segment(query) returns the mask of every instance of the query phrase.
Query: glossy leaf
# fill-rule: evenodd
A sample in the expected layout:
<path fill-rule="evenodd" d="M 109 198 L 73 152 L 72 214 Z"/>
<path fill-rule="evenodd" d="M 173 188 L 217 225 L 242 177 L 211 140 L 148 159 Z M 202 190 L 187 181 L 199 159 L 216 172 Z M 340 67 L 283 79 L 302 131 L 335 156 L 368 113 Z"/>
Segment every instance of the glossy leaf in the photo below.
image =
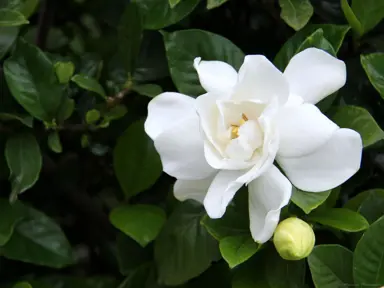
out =
<path fill-rule="evenodd" d="M 353 253 L 346 248 L 339 245 L 317 245 L 308 258 L 308 262 L 313 280 L 316 287 L 327 288 L 342 287 L 351 285 L 353 286 L 353 273 L 352 269 L 353 257 Z"/>
<path fill-rule="evenodd" d="M 16 284 L 12 287 L 15 288 L 34 288 L 27 282 L 20 282 Z"/>
<path fill-rule="evenodd" d="M 61 268 L 74 263 L 71 247 L 63 232 L 58 224 L 41 212 L 29 207 L 24 207 L 28 212 L 27 219 L 22 220 L 16 227 L 11 239 L 0 250 L 1 254 L 7 258 L 19 261 L 57 268 Z"/>
<path fill-rule="evenodd" d="M 33 116 L 38 119 L 49 122 L 56 118 L 59 109 L 63 99 L 63 90 L 57 79 L 54 66 L 47 56 L 38 48 L 28 43 L 23 40 L 19 40 L 12 56 L 5 61 L 4 68 L 5 77 L 9 88 L 13 96 L 19 103 L 26 110 Z"/>
<path fill-rule="evenodd" d="M 307 192 L 294 188 L 292 194 L 291 201 L 297 205 L 299 207 L 307 214 L 311 213 L 310 212 L 318 207 L 326 201 L 329 196 L 331 192 L 331 190 L 327 191 L 314 193 L 312 192 Z"/>
<path fill-rule="evenodd" d="M 136 85 L 132 88 L 133 90 L 141 95 L 146 96 L 152 98 L 157 96 L 163 92 L 161 86 L 154 84 L 144 84 L 142 85 Z"/>
<path fill-rule="evenodd" d="M 352 9 L 348 3 L 348 0 L 341 0 L 341 7 L 344 13 L 345 17 L 352 28 L 357 34 L 361 36 L 364 34 L 364 30 L 360 21 L 356 16 L 354 11 Z"/>
<path fill-rule="evenodd" d="M 384 2 L 380 0 L 372 0 L 368 1 L 364 0 L 352 0 L 352 9 L 357 18 L 361 24 L 361 29 L 364 34 L 373 29 L 384 17 Z"/>
<path fill-rule="evenodd" d="M 315 25 L 309 25 L 304 28 L 298 32 L 287 41 L 280 50 L 274 59 L 274 63 L 282 72 L 288 64 L 290 60 L 293 56 L 299 52 L 299 48 L 306 39 L 309 36 L 319 29 L 323 30 L 323 36 L 332 46 L 336 54 L 339 50 L 346 34 L 349 31 L 350 27 L 346 25 L 320 24 Z"/>
<path fill-rule="evenodd" d="M 48 145 L 51 150 L 56 153 L 61 153 L 63 149 L 62 146 L 59 133 L 56 131 L 52 131 L 48 136 Z"/>
<path fill-rule="evenodd" d="M 330 43 L 325 37 L 324 39 L 324 34 L 323 29 L 319 28 L 305 39 L 299 47 L 297 51 L 297 53 L 298 53 L 308 48 L 315 47 L 323 50 L 334 56 L 336 55 L 336 51 L 335 53 L 333 46 Z"/>
<path fill-rule="evenodd" d="M 172 7 L 170 8 L 174 8 L 177 4 L 179 4 L 181 0 L 169 0 L 169 5 Z"/>
<path fill-rule="evenodd" d="M 103 87 L 100 84 L 97 80 L 93 78 L 86 75 L 80 74 L 76 74 L 70 79 L 74 82 L 80 87 L 86 90 L 96 93 L 102 97 L 102 98 L 106 99 L 107 97 Z"/>
<path fill-rule="evenodd" d="M 31 128 L 33 127 L 33 119 L 31 116 L 27 115 L 23 115 L 6 113 L 1 113 L 0 111 L 0 120 L 3 121 L 9 121 L 14 120 L 18 121 L 28 127 Z"/>
<path fill-rule="evenodd" d="M 160 158 L 154 147 L 153 142 L 146 134 L 144 130 L 144 121 L 138 121 L 133 124 L 119 137 L 113 154 L 114 160 L 114 167 L 116 175 L 121 187 L 124 192 L 126 197 L 131 197 L 143 191 L 153 185 L 160 176 L 162 172 L 162 167 Z"/>
<path fill-rule="evenodd" d="M 17 199 L 18 195 L 29 189 L 35 184 L 39 177 L 42 164 L 42 157 L 39 146 L 35 138 L 32 134 L 18 134 L 9 138 L 8 138 L 5 149 L 5 155 L 10 172 L 10 178 L 12 185 L 12 191 L 10 196 L 11 200 Z"/>
<path fill-rule="evenodd" d="M 213 9 L 218 7 L 222 5 L 228 1 L 229 0 L 207 0 L 207 9 Z"/>
<path fill-rule="evenodd" d="M 19 27 L 0 27 L 0 60 L 2 59 L 9 50 L 15 41 L 18 35 L 19 31 Z"/>
<path fill-rule="evenodd" d="M 230 268 L 233 268 L 249 259 L 251 257 L 260 249 L 260 245 L 255 242 L 250 235 L 239 235 L 233 236 L 226 237 L 220 240 L 219 246 L 221 254 L 227 263 L 229 264 Z"/>
<path fill-rule="evenodd" d="M 112 210 L 110 214 L 110 222 L 118 229 L 135 240 L 143 247 L 147 245 L 157 237 L 166 220 L 165 212 L 159 207 L 148 205 L 127 205 L 123 206 L 120 206 Z"/>
<path fill-rule="evenodd" d="M 384 53 L 374 53 L 366 55 L 361 55 L 360 57 L 361 63 L 371 83 L 380 94 L 383 99 L 384 99 Z"/>
<path fill-rule="evenodd" d="M 292 261 L 288 261 L 281 258 L 279 254 L 274 251 L 270 251 L 266 260 L 266 268 L 265 272 L 270 288 L 297 288 L 304 287 L 306 270 L 305 260 Z"/>
<path fill-rule="evenodd" d="M 367 147 L 376 143 L 379 141 L 384 139 L 384 132 L 378 125 L 375 120 L 368 111 L 363 108 L 355 106 L 342 106 L 334 109 L 331 117 L 334 122 L 342 128 L 348 128 L 352 129 L 356 131 L 361 135 L 363 142 L 364 147 Z"/>
<path fill-rule="evenodd" d="M 358 211 L 358 210 L 360 206 L 364 201 L 366 199 L 371 195 L 373 196 L 374 195 L 384 198 L 384 189 L 371 189 L 373 190 L 368 190 L 360 193 L 354 197 L 350 199 L 349 200 L 344 206 L 344 207 L 353 211 Z"/>
<path fill-rule="evenodd" d="M 365 218 L 358 213 L 348 209 L 340 208 L 326 208 L 312 212 L 309 216 L 309 220 L 316 222 L 320 224 L 348 232 L 356 232 L 364 230 L 368 228 L 369 224 Z"/>
<path fill-rule="evenodd" d="M 378 193 L 374 192 L 376 191 L 371 191 L 367 198 L 365 198 L 363 202 L 361 204 L 358 210 L 359 213 L 365 217 L 370 224 L 371 224 L 377 220 L 382 216 L 384 215 L 384 197 Z"/>
<path fill-rule="evenodd" d="M 136 2 L 139 6 L 141 10 L 143 17 L 143 28 L 148 29 L 157 30 L 178 22 L 191 13 L 200 1 L 201 0 L 183 0 L 177 5 L 173 8 L 169 5 L 169 0 L 136 0 Z"/>
<path fill-rule="evenodd" d="M 368 283 L 379 287 L 380 286 L 384 285 L 384 260 L 383 253 L 384 239 L 382 236 L 384 232 L 384 217 L 382 217 L 371 225 L 369 229 L 362 236 L 355 249 L 353 263 L 354 279 L 356 284 L 360 285 L 364 285 Z"/>
<path fill-rule="evenodd" d="M 279 4 L 281 8 L 281 18 L 290 26 L 295 30 L 299 30 L 303 28 L 309 21 L 313 14 L 313 8 L 309 0 L 279 0 Z"/>
<path fill-rule="evenodd" d="M 242 65 L 244 58 L 242 51 L 227 39 L 221 36 L 206 31 L 198 30 L 184 30 L 171 33 L 164 33 L 164 38 L 167 57 L 171 76 L 179 92 L 191 96 L 197 96 L 206 93 L 200 84 L 197 73 L 193 66 L 193 62 L 196 57 L 200 57 L 204 60 L 214 60 L 223 61 L 238 69 Z"/>
<path fill-rule="evenodd" d="M 30 23 L 29 22 L 24 16 L 23 14 L 17 11 L 8 9 L 0 9 L 0 26 L 6 27 L 13 26 L 18 26 L 26 24 Z"/>
<path fill-rule="evenodd" d="M 0 223 L 0 246 L 4 245 L 8 242 L 12 235 L 15 227 L 26 215 L 26 214 L 22 206 L 17 203 L 12 204 L 6 199 L 0 199 L 0 216 L 2 220 Z"/>
<path fill-rule="evenodd" d="M 71 62 L 56 62 L 54 66 L 55 68 L 56 74 L 58 79 L 61 84 L 66 84 L 70 81 L 72 76 L 73 76 L 75 69 L 75 67 L 73 63 Z"/>
<path fill-rule="evenodd" d="M 180 204 L 169 218 L 160 234 L 155 242 L 155 259 L 158 271 L 160 283 L 167 285 L 179 285 L 199 275 L 206 270 L 217 256 L 218 252 L 217 241 L 209 235 L 207 231 L 200 224 L 201 217 L 204 215 L 204 210 L 201 205 L 191 201 L 187 201 Z"/>

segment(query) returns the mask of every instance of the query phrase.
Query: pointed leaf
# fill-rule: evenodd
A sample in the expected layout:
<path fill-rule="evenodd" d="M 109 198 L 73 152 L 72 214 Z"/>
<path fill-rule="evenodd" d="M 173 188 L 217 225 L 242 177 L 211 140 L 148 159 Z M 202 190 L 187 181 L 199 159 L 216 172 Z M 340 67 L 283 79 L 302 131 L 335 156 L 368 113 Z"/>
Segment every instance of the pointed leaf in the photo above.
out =
<path fill-rule="evenodd" d="M 250 235 L 239 235 L 235 236 L 231 236 L 223 238 L 220 242 L 219 246 L 221 254 L 227 263 L 229 264 L 230 268 L 233 268 L 249 259 L 251 257 L 260 249 L 261 245 L 255 242 Z"/>
<path fill-rule="evenodd" d="M 309 21 L 313 14 L 313 8 L 309 0 L 279 0 L 279 4 L 281 8 L 281 18 L 290 26 L 297 31 L 303 28 Z"/>
<path fill-rule="evenodd" d="M 314 192 L 307 192 L 294 188 L 292 194 L 291 201 L 297 205 L 299 207 L 307 214 L 311 213 L 310 212 L 318 207 L 326 201 L 329 196 L 331 192 L 331 190 L 326 191 L 322 192 L 312 193 Z"/>
<path fill-rule="evenodd" d="M 23 14 L 17 11 L 8 9 L 0 9 L 0 26 L 19 26 L 24 24 L 28 24 L 29 22 L 24 16 Z"/>
<path fill-rule="evenodd" d="M 97 80 L 93 78 L 86 75 L 80 74 L 76 74 L 70 79 L 74 82 L 80 87 L 86 90 L 94 92 L 106 99 L 107 97 L 103 87 L 100 84 Z"/>
<path fill-rule="evenodd" d="M 364 55 L 360 55 L 361 63 L 371 83 L 380 94 L 383 99 L 384 99 L 384 53 L 371 53 L 373 54 Z"/>

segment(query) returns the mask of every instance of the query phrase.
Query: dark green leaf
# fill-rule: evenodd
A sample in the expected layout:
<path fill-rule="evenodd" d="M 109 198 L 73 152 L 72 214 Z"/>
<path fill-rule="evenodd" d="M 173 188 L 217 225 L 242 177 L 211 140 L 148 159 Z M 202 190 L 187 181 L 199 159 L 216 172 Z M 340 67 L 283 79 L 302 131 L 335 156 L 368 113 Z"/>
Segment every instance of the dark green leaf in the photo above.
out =
<path fill-rule="evenodd" d="M 99 111 L 95 109 L 93 109 L 89 111 L 86 114 L 86 115 L 85 119 L 87 124 L 93 124 L 97 122 L 100 118 L 101 115 Z"/>
<path fill-rule="evenodd" d="M 361 63 L 371 83 L 380 94 L 383 99 L 384 99 L 384 53 L 374 53 L 366 55 L 361 55 L 360 57 Z"/>
<path fill-rule="evenodd" d="M 274 63 L 282 72 L 288 64 L 290 60 L 294 55 L 298 53 L 300 47 L 305 40 L 309 36 L 317 30 L 322 28 L 324 38 L 329 41 L 337 54 L 340 48 L 346 34 L 349 31 L 350 27 L 346 25 L 320 24 L 322 25 L 316 24 L 318 25 L 309 25 L 304 28 L 298 32 L 287 41 L 280 50 L 274 59 Z"/>
<path fill-rule="evenodd" d="M 118 261 L 120 273 L 126 276 L 130 274 L 134 270 L 146 263 L 152 261 L 153 256 L 152 247 L 149 246 L 145 248 L 141 247 L 138 243 L 129 237 L 122 233 L 119 233 L 117 237 L 117 254 L 116 256 Z"/>
<path fill-rule="evenodd" d="M 86 75 L 80 74 L 76 74 L 70 79 L 74 82 L 80 87 L 86 90 L 96 93 L 106 99 L 107 97 L 103 87 L 100 84 L 97 80 L 93 78 Z"/>
<path fill-rule="evenodd" d="M 317 245 L 308 258 L 308 262 L 314 283 L 316 287 L 329 288 L 353 286 L 353 273 L 352 269 L 353 253 L 349 250 L 339 245 Z"/>
<path fill-rule="evenodd" d="M 133 88 L 133 90 L 141 95 L 143 95 L 152 98 L 157 96 L 163 92 L 161 86 L 153 84 L 144 84 L 142 85 L 135 85 Z"/>
<path fill-rule="evenodd" d="M 360 193 L 354 197 L 349 200 L 344 206 L 344 207 L 353 211 L 358 211 L 360 206 L 364 201 L 366 199 L 371 195 L 376 195 L 380 197 L 384 198 L 384 189 L 371 189 L 373 190 L 368 190 Z"/>
<path fill-rule="evenodd" d="M 131 125 L 118 140 L 114 152 L 114 167 L 116 175 L 122 189 L 127 197 L 133 196 L 143 191 L 153 185 L 160 176 L 162 172 L 162 167 L 160 158 L 154 147 L 153 142 L 146 134 L 144 130 L 144 121 L 138 121 Z"/>
<path fill-rule="evenodd" d="M 60 227 L 50 218 L 44 214 L 32 208 L 25 207 L 28 211 L 27 219 L 21 221 L 16 227 L 11 239 L 0 250 L 3 256 L 10 259 L 46 266 L 57 268 L 61 268 L 73 264 L 74 260 L 73 259 L 71 247 Z"/>
<path fill-rule="evenodd" d="M 288 261 L 281 258 L 279 254 L 274 251 L 272 251 L 268 253 L 268 257 L 266 260 L 266 277 L 271 288 L 300 288 L 304 287 L 305 278 L 306 270 L 305 260 L 293 261 Z"/>
<path fill-rule="evenodd" d="M 200 84 L 197 73 L 193 66 L 193 62 L 196 57 L 200 57 L 204 60 L 214 60 L 226 62 L 238 70 L 242 64 L 244 59 L 244 55 L 242 51 L 227 39 L 215 34 L 206 31 L 198 30 L 184 30 L 171 33 L 164 33 L 164 39 L 170 73 L 175 84 L 179 92 L 191 96 L 198 96 L 205 93 Z"/>
<path fill-rule="evenodd" d="M 75 108 L 75 101 L 72 99 L 70 99 L 66 98 L 63 103 L 59 108 L 57 119 L 59 123 L 64 121 L 68 119 L 73 113 Z"/>
<path fill-rule="evenodd" d="M 37 280 L 29 281 L 33 286 L 33 288 L 116 288 L 118 284 L 116 280 L 112 278 L 99 276 L 86 278 L 79 277 L 61 276 L 52 276 Z"/>
<path fill-rule="evenodd" d="M 368 228 L 369 224 L 365 218 L 358 213 L 344 208 L 326 208 L 314 211 L 309 215 L 309 220 L 319 223 L 323 225 L 338 229 L 343 231 L 350 232 L 356 232 L 364 230 Z"/>
<path fill-rule="evenodd" d="M 16 284 L 12 287 L 15 288 L 34 288 L 27 282 L 20 282 Z"/>
<path fill-rule="evenodd" d="M 362 26 L 362 24 L 356 16 L 354 12 L 348 3 L 348 0 L 341 0 L 341 6 L 344 13 L 345 17 L 350 25 L 354 31 L 358 33 L 358 35 L 362 36 L 364 34 L 364 30 Z"/>
<path fill-rule="evenodd" d="M 134 70 L 136 65 L 136 61 L 139 53 L 142 35 L 142 19 L 139 7 L 136 2 L 132 2 L 127 5 L 125 10 L 120 20 L 118 28 L 118 39 L 119 43 L 118 47 L 119 61 L 121 61 L 123 67 L 126 72 L 131 74 Z"/>
<path fill-rule="evenodd" d="M 143 17 L 143 25 L 145 29 L 157 30 L 178 22 L 191 13 L 200 1 L 201 0 L 185 0 L 181 1 L 178 5 L 173 8 L 169 5 L 169 0 L 136 0 L 136 2 L 139 6 L 141 10 Z"/>
<path fill-rule="evenodd" d="M 213 9 L 218 7 L 222 5 L 228 1 L 229 0 L 207 0 L 207 9 Z"/>
<path fill-rule="evenodd" d="M 299 30 L 303 28 L 309 21 L 313 14 L 313 8 L 309 0 L 279 0 L 279 4 L 281 8 L 281 18 L 290 26 L 295 30 Z"/>
<path fill-rule="evenodd" d="M 56 131 L 52 131 L 48 136 L 48 145 L 51 150 L 56 153 L 61 153 L 62 151 L 62 146 L 59 133 Z"/>
<path fill-rule="evenodd" d="M 33 127 L 33 118 L 30 116 L 13 114 L 5 113 L 0 113 L 0 120 L 5 121 L 17 120 L 18 121 L 28 127 L 31 128 Z"/>
<path fill-rule="evenodd" d="M 218 219 L 211 219 L 207 214 L 201 219 L 201 223 L 207 230 L 215 239 L 220 240 L 229 236 L 237 236 L 243 234 L 249 234 L 249 226 L 248 203 L 248 195 L 247 190 L 243 188 L 243 189 L 239 191 L 229 207 L 228 205 L 226 212 L 222 218 Z"/>
<path fill-rule="evenodd" d="M 170 8 L 174 8 L 177 4 L 179 4 L 181 0 L 169 0 L 169 5 L 172 7 Z"/>
<path fill-rule="evenodd" d="M 373 190 L 368 195 L 361 204 L 359 208 L 358 212 L 365 217 L 370 224 L 371 224 L 377 220 L 382 216 L 384 215 L 384 196 L 377 193 Z"/>
<path fill-rule="evenodd" d="M 384 285 L 384 237 L 383 239 L 384 231 L 384 217 L 382 217 L 371 225 L 369 229 L 364 233 L 357 245 L 354 253 L 353 266 L 355 284 L 362 285 L 370 284 L 378 287 Z"/>
<path fill-rule="evenodd" d="M 26 214 L 22 206 L 17 202 L 11 205 L 8 200 L 4 199 L 0 199 L 0 216 L 2 220 L 0 223 L 0 247 L 6 244 L 13 234 L 14 228 L 26 215 Z"/>
<path fill-rule="evenodd" d="M 384 17 L 384 2 L 381 0 L 372 0 L 368 1 L 364 0 L 352 0 L 352 9 L 357 18 L 361 24 L 361 28 L 364 34 L 373 29 Z"/>
<path fill-rule="evenodd" d="M 58 79 L 61 84 L 66 84 L 70 81 L 72 76 L 73 76 L 75 69 L 75 67 L 73 63 L 71 62 L 56 62 L 54 66 L 55 68 L 56 74 Z"/>
<path fill-rule="evenodd" d="M 38 119 L 49 122 L 56 118 L 63 96 L 63 90 L 58 82 L 55 71 L 54 66 L 47 56 L 39 49 L 21 39 L 17 44 L 16 49 L 13 55 L 4 62 L 4 72 L 10 90 L 14 98 L 33 116 Z"/>
<path fill-rule="evenodd" d="M 18 35 L 19 29 L 18 27 L 0 27 L 0 60 L 3 58 L 13 44 L 16 39 Z"/>
<path fill-rule="evenodd" d="M 156 238 L 166 220 L 165 212 L 159 207 L 148 205 L 127 205 L 123 206 L 119 206 L 111 211 L 110 218 L 111 223 L 118 229 L 135 240 L 143 247 L 147 245 Z"/>
<path fill-rule="evenodd" d="M 11 137 L 7 140 L 5 151 L 5 155 L 11 175 L 9 176 L 12 183 L 12 190 L 10 198 L 13 200 L 17 199 L 17 196 L 33 186 L 39 178 L 40 172 L 42 165 L 42 158 L 39 146 L 35 138 L 32 134 L 18 134 Z"/>
<path fill-rule="evenodd" d="M 324 39 L 324 34 L 323 29 L 319 28 L 305 39 L 299 47 L 297 51 L 297 53 L 298 53 L 306 49 L 311 47 L 315 47 L 323 50 L 334 56 L 336 55 L 336 51 L 335 53 L 333 46 L 330 43 L 325 37 Z"/>
<path fill-rule="evenodd" d="M 250 235 L 239 235 L 233 236 L 226 237 L 220 240 L 219 246 L 221 254 L 227 263 L 228 263 L 231 269 L 242 263 L 246 261 L 256 253 L 260 248 L 260 244 L 255 243 L 255 242 Z"/>
<path fill-rule="evenodd" d="M 327 191 L 314 193 L 312 192 L 307 192 L 294 188 L 292 194 L 291 201 L 294 203 L 299 207 L 307 214 L 311 213 L 310 212 L 318 207 L 327 200 L 331 192 L 331 190 Z"/>
<path fill-rule="evenodd" d="M 363 108 L 355 106 L 342 106 L 334 109 L 331 117 L 334 122 L 342 128 L 348 128 L 352 129 L 356 131 L 361 135 L 363 142 L 364 147 L 372 145 L 379 141 L 384 139 L 384 132 L 378 125 L 375 120 L 368 111 Z"/>
<path fill-rule="evenodd" d="M 39 3 L 39 0 L 2 0 L 4 1 L 0 1 L 0 8 L 5 8 L 15 10 L 23 14 L 26 19 L 28 19 L 35 11 Z"/>
<path fill-rule="evenodd" d="M 167 285 L 179 285 L 197 276 L 206 270 L 217 256 L 218 250 L 217 243 L 200 224 L 201 217 L 204 215 L 204 210 L 201 205 L 191 201 L 187 201 L 180 204 L 177 208 L 171 215 L 155 242 L 155 259 L 159 275 L 159 281 Z"/>
<path fill-rule="evenodd" d="M 0 9 L 0 26 L 19 26 L 24 24 L 28 24 L 29 22 L 24 16 L 23 14 L 17 11 L 8 9 Z"/>

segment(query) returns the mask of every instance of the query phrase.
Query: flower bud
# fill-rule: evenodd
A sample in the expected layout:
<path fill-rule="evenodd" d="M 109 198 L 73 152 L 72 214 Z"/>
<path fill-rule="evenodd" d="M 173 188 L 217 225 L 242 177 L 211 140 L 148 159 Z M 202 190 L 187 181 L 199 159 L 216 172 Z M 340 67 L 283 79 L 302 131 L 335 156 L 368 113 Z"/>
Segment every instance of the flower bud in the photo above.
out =
<path fill-rule="evenodd" d="M 311 252 L 314 246 L 315 242 L 315 235 L 311 226 L 302 220 L 295 217 L 291 217 L 280 222 L 275 231 L 273 241 L 277 251 L 283 259 L 290 260 L 299 260 L 307 257 Z"/>

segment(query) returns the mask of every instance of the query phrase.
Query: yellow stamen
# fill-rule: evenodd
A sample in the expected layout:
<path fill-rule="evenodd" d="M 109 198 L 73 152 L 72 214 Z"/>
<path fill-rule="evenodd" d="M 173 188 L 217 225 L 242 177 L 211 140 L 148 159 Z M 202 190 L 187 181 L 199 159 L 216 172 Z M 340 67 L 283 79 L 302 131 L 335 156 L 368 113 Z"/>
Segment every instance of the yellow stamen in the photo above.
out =
<path fill-rule="evenodd" d="M 239 130 L 240 126 L 244 124 L 244 123 L 249 120 L 248 119 L 244 113 L 242 115 L 242 119 L 240 121 L 240 125 L 231 125 L 231 139 L 234 139 L 239 137 Z"/>

